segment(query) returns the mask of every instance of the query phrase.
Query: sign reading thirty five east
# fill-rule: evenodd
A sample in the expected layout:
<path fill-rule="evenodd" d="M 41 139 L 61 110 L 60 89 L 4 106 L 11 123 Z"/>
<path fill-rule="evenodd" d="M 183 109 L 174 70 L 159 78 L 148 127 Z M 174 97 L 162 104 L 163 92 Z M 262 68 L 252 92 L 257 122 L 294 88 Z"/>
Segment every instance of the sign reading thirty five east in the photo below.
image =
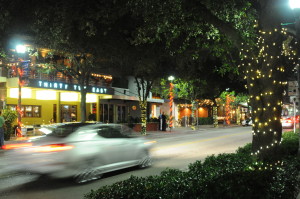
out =
<path fill-rule="evenodd" d="M 81 88 L 78 84 L 72 84 L 60 82 L 46 81 L 43 80 L 29 79 L 28 84 L 25 86 L 31 87 L 49 89 L 59 90 L 72 91 L 76 91 L 80 92 Z M 89 93 L 102 94 L 108 94 L 112 95 L 113 93 L 113 88 L 106 87 L 90 86 L 87 88 L 87 92 Z"/>

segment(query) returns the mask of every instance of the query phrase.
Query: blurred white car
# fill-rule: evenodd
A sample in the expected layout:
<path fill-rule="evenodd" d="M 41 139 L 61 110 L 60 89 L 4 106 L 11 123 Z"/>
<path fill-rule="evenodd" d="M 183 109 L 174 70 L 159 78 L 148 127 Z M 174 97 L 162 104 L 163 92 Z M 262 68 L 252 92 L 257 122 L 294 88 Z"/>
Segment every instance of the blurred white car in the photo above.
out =
<path fill-rule="evenodd" d="M 59 178 L 64 177 L 73 177 L 77 183 L 81 183 L 100 178 L 102 174 L 108 172 L 129 167 L 138 166 L 141 168 L 151 166 L 152 160 L 149 151 L 151 144 L 137 133 L 132 132 L 132 130 L 126 126 L 115 124 L 100 124 L 75 123 L 71 124 L 59 125 L 46 135 L 22 143 L 6 145 L 3 148 L 5 149 L 10 161 L 10 165 L 14 170 L 23 171 L 27 171 L 39 174 L 46 174 L 50 176 Z"/>

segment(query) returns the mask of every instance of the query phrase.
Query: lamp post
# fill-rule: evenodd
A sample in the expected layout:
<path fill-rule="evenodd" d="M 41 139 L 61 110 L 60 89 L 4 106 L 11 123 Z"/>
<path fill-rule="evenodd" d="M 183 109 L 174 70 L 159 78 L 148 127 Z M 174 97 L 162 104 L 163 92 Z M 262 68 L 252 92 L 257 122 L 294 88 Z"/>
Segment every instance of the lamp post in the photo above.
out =
<path fill-rule="evenodd" d="M 22 80 L 23 72 L 21 62 L 18 61 L 17 63 L 17 67 L 18 83 L 18 97 L 17 112 L 17 120 L 18 118 L 17 125 L 17 136 L 22 136 L 22 111 L 21 107 L 22 101 Z M 17 45 L 16 47 L 16 51 L 18 55 L 20 54 L 24 54 L 26 50 L 26 47 L 23 45 Z"/>
<path fill-rule="evenodd" d="M 173 126 L 173 100 L 174 96 L 173 94 L 174 84 L 172 83 L 175 78 L 173 77 L 175 76 L 169 76 L 168 79 L 170 82 L 169 97 L 169 104 L 170 110 L 169 123 L 170 131 L 172 130 Z"/>

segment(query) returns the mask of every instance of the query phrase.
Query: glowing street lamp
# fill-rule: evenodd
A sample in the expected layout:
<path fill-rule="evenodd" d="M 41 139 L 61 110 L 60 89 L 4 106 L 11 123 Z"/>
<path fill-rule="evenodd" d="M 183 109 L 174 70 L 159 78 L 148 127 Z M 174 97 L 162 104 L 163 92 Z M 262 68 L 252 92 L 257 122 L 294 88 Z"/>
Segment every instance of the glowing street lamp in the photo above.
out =
<path fill-rule="evenodd" d="M 22 114 L 21 103 L 22 97 L 21 99 L 22 91 L 22 80 L 23 72 L 22 67 L 20 62 L 18 62 L 17 65 L 18 83 L 18 96 L 17 113 L 18 124 L 17 129 L 17 136 L 22 136 Z M 26 46 L 22 45 L 17 45 L 16 48 L 16 53 L 17 51 L 18 55 L 20 54 L 24 54 L 26 51 Z"/>
<path fill-rule="evenodd" d="M 170 82 L 169 96 L 170 96 L 169 100 L 170 100 L 169 102 L 170 112 L 169 122 L 170 132 L 173 127 L 173 100 L 174 96 L 173 94 L 174 84 L 171 82 L 175 79 L 174 76 L 169 76 L 168 79 Z"/>
<path fill-rule="evenodd" d="M 168 80 L 172 82 L 175 78 L 173 77 L 175 76 L 170 76 L 169 75 Z"/>
<path fill-rule="evenodd" d="M 19 53 L 25 53 L 26 51 L 26 46 L 22 45 L 17 45 L 16 48 L 16 52 Z"/>
<path fill-rule="evenodd" d="M 300 1 L 298 0 L 290 0 L 289 2 L 290 6 L 292 9 L 296 8 L 300 8 Z"/>

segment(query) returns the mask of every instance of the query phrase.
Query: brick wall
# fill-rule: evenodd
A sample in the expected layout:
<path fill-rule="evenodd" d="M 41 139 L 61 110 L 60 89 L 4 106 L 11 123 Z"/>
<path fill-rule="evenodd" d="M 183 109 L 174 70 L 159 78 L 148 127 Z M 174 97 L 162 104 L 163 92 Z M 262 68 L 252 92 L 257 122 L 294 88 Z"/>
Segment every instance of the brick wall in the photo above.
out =
<path fill-rule="evenodd" d="M 148 125 L 147 126 L 146 130 L 149 131 L 157 131 L 159 126 L 159 123 L 153 123 L 155 122 L 151 123 L 150 122 L 146 124 Z M 139 123 L 135 124 L 134 125 L 133 130 L 136 132 L 140 132 L 141 130 L 141 124 Z"/>

